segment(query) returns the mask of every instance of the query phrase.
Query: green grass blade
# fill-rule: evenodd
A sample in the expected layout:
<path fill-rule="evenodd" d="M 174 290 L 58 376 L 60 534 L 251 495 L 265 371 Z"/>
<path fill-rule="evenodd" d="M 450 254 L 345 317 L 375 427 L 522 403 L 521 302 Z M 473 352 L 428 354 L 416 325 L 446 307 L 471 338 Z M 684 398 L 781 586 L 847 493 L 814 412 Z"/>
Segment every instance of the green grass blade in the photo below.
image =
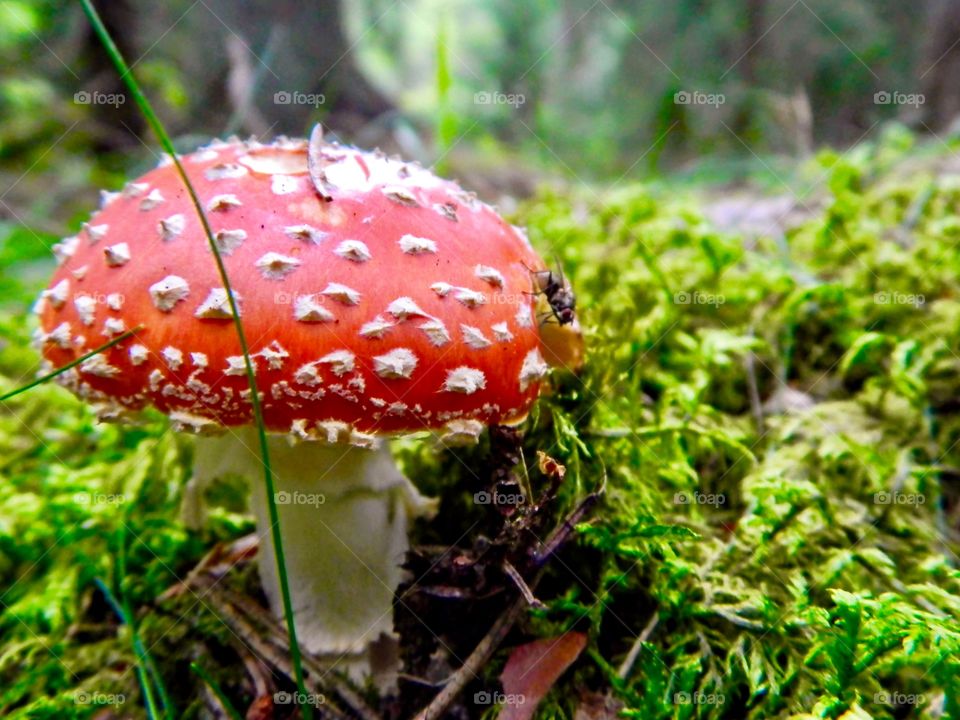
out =
<path fill-rule="evenodd" d="M 191 670 L 201 678 L 214 693 L 222 705 L 226 710 L 232 720 L 243 720 L 243 716 L 240 713 L 231 703 L 219 685 L 202 666 L 195 662 L 191 662 Z"/>
<path fill-rule="evenodd" d="M 213 237 L 213 233 L 201 203 L 178 157 L 171 141 L 149 102 L 140 89 L 132 73 L 89 0 L 79 0 L 86 15 L 141 112 L 156 135 L 165 151 L 169 154 L 185 186 L 199 218 L 216 262 L 219 274 L 225 290 L 244 359 L 247 379 L 251 394 L 251 405 L 258 432 L 261 456 L 264 467 L 265 486 L 278 573 L 286 623 L 290 639 L 291 657 L 297 688 L 304 696 L 308 695 L 304 679 L 301 654 L 297 639 L 280 529 L 280 521 L 275 499 L 275 491 L 266 434 L 254 371 L 243 327 L 224 263 Z M 312 720 L 313 708 L 305 704 L 302 708 L 304 720 Z"/>
<path fill-rule="evenodd" d="M 118 336 L 110 341 L 87 353 L 65 365 L 49 373 L 40 377 L 21 387 L 0 396 L 0 402 L 4 402 L 34 387 L 47 382 L 52 379 L 92 357 L 124 341 L 145 328 L 141 325 L 134 328 Z"/>
<path fill-rule="evenodd" d="M 453 78 L 449 61 L 448 36 L 448 25 L 446 15 L 442 12 L 439 17 L 435 48 L 436 66 L 435 81 L 439 108 L 436 132 L 438 145 L 437 149 L 439 158 L 435 166 L 438 173 L 443 174 L 448 169 L 447 156 L 457 138 L 458 130 L 458 118 L 451 106 L 450 94 L 453 83 Z"/>
<path fill-rule="evenodd" d="M 139 682 L 141 686 L 149 718 L 155 720 L 159 718 L 156 702 L 145 665 L 139 660 L 140 654 L 134 641 L 134 651 L 138 658 L 136 669 Z M 123 606 L 102 579 L 95 577 L 94 582 L 121 621 L 130 628 L 132 637 L 136 638 L 136 631 L 131 623 Z"/>
<path fill-rule="evenodd" d="M 135 621 L 135 615 L 123 582 L 127 575 L 127 544 L 128 526 L 124 521 L 121 527 L 117 529 L 117 543 L 118 547 L 117 562 L 117 586 L 120 592 L 120 599 L 127 623 L 131 630 L 133 646 L 139 662 L 143 664 L 153 681 L 166 717 L 171 720 L 174 718 L 174 707 L 155 661 L 144 645 Z"/>

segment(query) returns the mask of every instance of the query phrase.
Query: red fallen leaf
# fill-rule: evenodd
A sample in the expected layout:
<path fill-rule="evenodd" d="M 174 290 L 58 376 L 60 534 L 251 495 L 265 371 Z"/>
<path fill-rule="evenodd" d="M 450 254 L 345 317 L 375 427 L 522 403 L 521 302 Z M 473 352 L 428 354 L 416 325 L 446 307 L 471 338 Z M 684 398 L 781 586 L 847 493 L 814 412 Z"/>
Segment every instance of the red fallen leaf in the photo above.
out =
<path fill-rule="evenodd" d="M 254 700 L 248 708 L 245 716 L 245 720 L 274 720 L 274 704 L 272 695 L 261 695 Z"/>
<path fill-rule="evenodd" d="M 569 632 L 557 637 L 538 640 L 515 648 L 508 659 L 500 678 L 503 688 L 503 707 L 497 720 L 530 720 L 538 704 L 562 674 L 578 657 L 586 645 L 587 639 L 585 633 Z"/>

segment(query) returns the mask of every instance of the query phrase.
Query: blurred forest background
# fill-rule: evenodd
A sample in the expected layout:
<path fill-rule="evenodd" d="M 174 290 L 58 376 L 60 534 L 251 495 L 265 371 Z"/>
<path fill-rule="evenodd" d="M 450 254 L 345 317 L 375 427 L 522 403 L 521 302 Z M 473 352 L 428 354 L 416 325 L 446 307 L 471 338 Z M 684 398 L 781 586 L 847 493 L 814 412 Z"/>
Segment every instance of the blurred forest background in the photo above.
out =
<path fill-rule="evenodd" d="M 669 176 L 730 182 L 788 167 L 823 143 L 845 149 L 877 134 L 885 121 L 897 120 L 934 139 L 949 143 L 960 108 L 960 2 L 949 0 L 679 0 L 669 3 L 634 0 L 393 0 L 237 2 L 233 0 L 172 0 L 164 3 L 112 0 L 97 3 L 109 28 L 179 145 L 188 151 L 213 135 L 302 135 L 319 120 L 347 142 L 382 148 L 432 165 L 500 204 L 530 194 L 541 181 L 580 183 Z M 68 233 L 94 204 L 98 187 L 113 187 L 156 162 L 155 142 L 75 3 L 49 0 L 2 0 L 0 14 L 0 261 L 43 250 L 41 243 L 15 243 L 19 233 L 30 232 L 46 242 Z"/>
<path fill-rule="evenodd" d="M 539 587 L 550 607 L 530 614 L 522 634 L 532 639 L 588 626 L 591 644 L 542 716 L 569 717 L 588 692 L 612 690 L 630 718 L 960 718 L 960 412 L 960 0 L 316 0 L 99 0 L 95 4 L 181 152 L 188 152 L 217 135 L 304 136 L 317 121 L 343 141 L 415 158 L 494 202 L 560 262 L 576 290 L 590 355 L 585 372 L 544 394 L 526 440 L 529 459 L 543 447 L 568 467 L 570 499 L 610 475 L 603 507 Z M 100 708 L 77 702 L 76 690 L 124 694 L 123 717 L 137 717 L 136 656 L 93 580 L 107 577 L 143 615 L 142 631 L 188 719 L 210 696 L 186 664 L 192 657 L 214 658 L 235 699 L 252 702 L 238 652 L 207 651 L 231 646 L 217 619 L 184 595 L 173 613 L 155 600 L 201 560 L 211 543 L 250 531 L 249 519 L 226 500 L 208 538 L 187 531 L 174 519 L 191 449 L 155 416 L 148 426 L 97 425 L 82 404 L 52 386 L 24 393 L 0 419 L 0 716 L 84 719 Z M 54 266 L 49 247 L 87 221 L 102 188 L 114 190 L 158 163 L 158 146 L 76 3 L 63 0 L 0 0 L 0 378 L 12 386 L 37 370 L 28 308 Z M 468 519 L 485 517 L 465 492 L 487 449 L 463 459 L 422 445 L 401 450 L 409 474 L 454 507 L 423 531 L 430 546 L 459 545 Z M 422 613 L 470 634 L 486 621 L 462 622 L 458 611 Z M 459 652 L 465 657 L 475 640 L 452 631 Z M 725 498 L 717 507 L 690 497 Z M 90 502 L 98 493 L 121 503 Z"/>

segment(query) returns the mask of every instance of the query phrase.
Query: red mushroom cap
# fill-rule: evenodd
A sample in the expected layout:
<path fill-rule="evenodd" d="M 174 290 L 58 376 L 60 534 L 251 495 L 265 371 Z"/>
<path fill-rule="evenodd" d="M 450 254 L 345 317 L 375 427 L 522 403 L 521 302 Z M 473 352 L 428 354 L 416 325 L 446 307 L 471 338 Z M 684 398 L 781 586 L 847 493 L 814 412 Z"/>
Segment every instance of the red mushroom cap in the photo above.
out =
<path fill-rule="evenodd" d="M 309 166 L 307 141 L 280 139 L 271 144 L 220 141 L 183 158 L 184 167 L 204 204 L 239 306 L 256 371 L 267 428 L 305 438 L 363 443 L 370 434 L 428 429 L 475 435 L 483 424 L 519 422 L 535 399 L 546 366 L 541 357 L 530 271 L 544 266 L 523 235 L 463 189 L 415 165 L 352 148 L 312 140 Z M 106 416 L 152 404 L 170 416 L 179 428 L 203 433 L 253 421 L 243 361 L 226 294 L 198 217 L 172 163 L 163 163 L 117 193 L 105 193 L 103 205 L 78 234 L 56 246 L 61 263 L 38 306 L 44 356 L 58 367 L 130 328 L 142 325 L 143 331 L 61 376 L 73 391 L 99 405 Z"/>

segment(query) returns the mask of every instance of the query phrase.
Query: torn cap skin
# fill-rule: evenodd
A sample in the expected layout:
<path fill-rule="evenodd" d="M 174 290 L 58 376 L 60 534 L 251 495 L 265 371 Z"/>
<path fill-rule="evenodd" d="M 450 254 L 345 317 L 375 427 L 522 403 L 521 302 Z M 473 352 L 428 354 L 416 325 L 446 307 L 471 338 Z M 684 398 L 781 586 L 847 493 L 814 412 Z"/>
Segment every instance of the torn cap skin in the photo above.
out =
<path fill-rule="evenodd" d="M 319 128 L 308 141 L 281 138 L 271 143 L 217 141 L 181 159 L 205 209 L 226 268 L 249 343 L 267 427 L 296 622 L 302 644 L 311 652 L 346 657 L 340 667 L 389 683 L 396 669 L 392 653 L 381 649 L 392 640 L 391 603 L 413 518 L 430 514 L 434 506 L 396 468 L 383 437 L 428 429 L 451 442 L 475 439 L 486 425 L 522 422 L 536 398 L 545 372 L 530 273 L 545 266 L 523 235 L 470 193 L 412 163 L 323 141 Z M 62 382 L 109 420 L 151 405 L 167 414 L 176 429 L 198 434 L 194 477 L 185 491 L 184 516 L 194 526 L 202 521 L 202 488 L 225 471 L 249 476 L 261 538 L 260 575 L 274 611 L 282 611 L 264 494 L 245 368 L 227 296 L 198 217 L 171 162 L 165 162 L 116 193 L 104 193 L 101 207 L 78 234 L 55 247 L 60 264 L 37 306 L 41 327 L 38 338 L 49 365 L 59 367 L 130 328 L 143 327 L 136 335 L 60 376 Z"/>

